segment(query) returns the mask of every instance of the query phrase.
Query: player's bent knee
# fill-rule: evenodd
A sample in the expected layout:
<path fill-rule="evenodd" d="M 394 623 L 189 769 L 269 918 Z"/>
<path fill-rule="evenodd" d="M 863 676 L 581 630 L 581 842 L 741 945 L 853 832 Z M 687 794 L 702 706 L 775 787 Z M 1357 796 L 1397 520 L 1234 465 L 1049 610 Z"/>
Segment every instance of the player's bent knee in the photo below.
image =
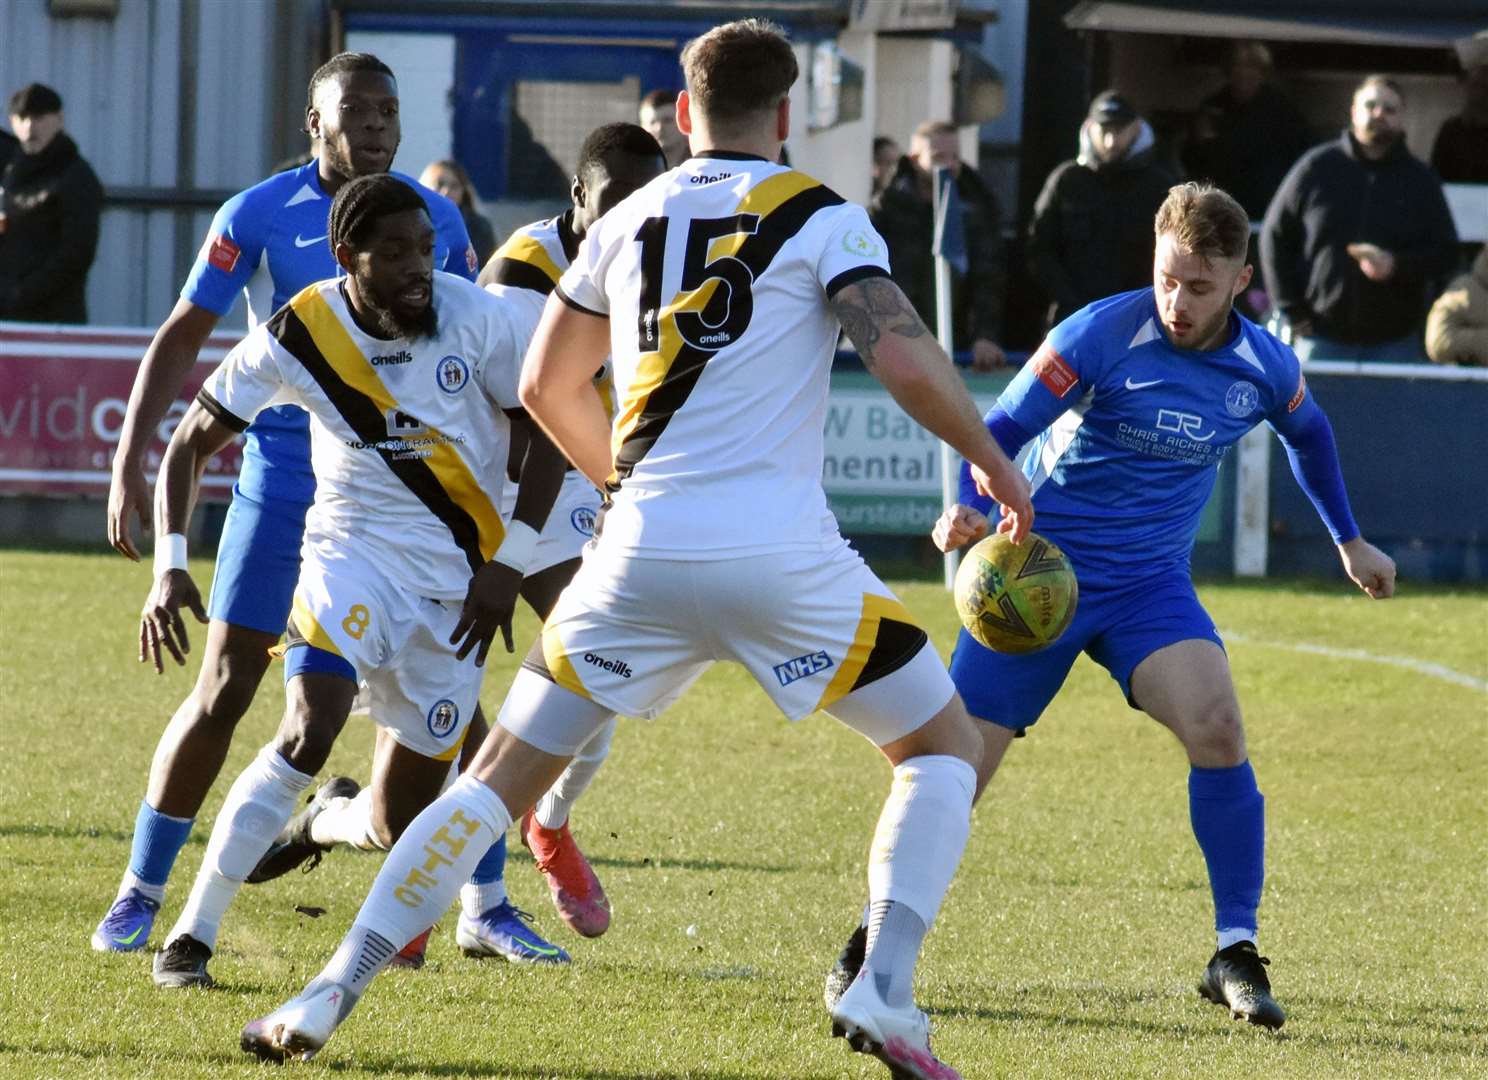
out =
<path fill-rule="evenodd" d="M 1237 764 L 1245 759 L 1246 754 L 1243 724 L 1238 706 L 1232 701 L 1221 700 L 1210 703 L 1196 711 L 1180 728 L 1182 740 L 1193 763 L 1206 767 L 1225 766 Z"/>
<path fill-rule="evenodd" d="M 893 764 L 897 765 L 909 758 L 930 755 L 952 756 L 961 759 L 980 773 L 984 744 L 982 736 L 958 695 L 953 695 L 950 701 L 920 727 L 903 737 L 883 745 L 881 749 Z"/>

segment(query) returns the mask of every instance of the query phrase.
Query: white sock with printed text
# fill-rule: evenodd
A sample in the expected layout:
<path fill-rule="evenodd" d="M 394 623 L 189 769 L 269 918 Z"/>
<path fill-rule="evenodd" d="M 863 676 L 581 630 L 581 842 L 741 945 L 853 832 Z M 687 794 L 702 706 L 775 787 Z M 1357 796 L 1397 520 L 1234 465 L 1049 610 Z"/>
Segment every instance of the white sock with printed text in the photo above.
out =
<path fill-rule="evenodd" d="M 473 777 L 463 776 L 414 820 L 386 856 L 371 890 L 355 920 L 356 927 L 376 934 L 400 948 L 435 923 L 448 909 L 479 860 L 511 823 L 510 813 L 495 792 Z M 328 968 L 324 976 L 347 985 Z"/>

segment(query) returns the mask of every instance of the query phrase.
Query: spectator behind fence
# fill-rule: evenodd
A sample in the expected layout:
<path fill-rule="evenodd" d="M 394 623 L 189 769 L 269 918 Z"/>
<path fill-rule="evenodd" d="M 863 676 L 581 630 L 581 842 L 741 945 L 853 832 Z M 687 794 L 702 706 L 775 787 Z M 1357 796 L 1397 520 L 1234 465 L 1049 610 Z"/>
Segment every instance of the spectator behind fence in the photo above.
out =
<path fill-rule="evenodd" d="M 900 160 L 903 155 L 902 149 L 894 139 L 888 136 L 878 136 L 873 140 L 872 163 L 872 196 L 876 197 L 891 181 L 897 169 Z"/>
<path fill-rule="evenodd" d="M 1095 97 L 1080 131 L 1078 158 L 1063 162 L 1050 173 L 1037 200 L 1029 231 L 1028 259 L 1030 272 L 1051 298 L 1048 326 L 1053 326 L 1088 303 L 1116 293 L 1151 285 L 1155 243 L 1152 222 L 1176 178 L 1156 161 L 1154 131 L 1122 95 L 1109 90 Z"/>
<path fill-rule="evenodd" d="M 928 121 L 918 127 L 911 138 L 909 154 L 901 159 L 885 187 L 872 201 L 870 220 L 887 243 L 892 276 L 926 324 L 937 327 L 933 235 L 933 169 L 946 167 L 953 175 L 962 211 L 966 253 L 966 270 L 952 272 L 952 334 L 955 351 L 971 351 L 973 369 L 983 372 L 1006 364 L 1006 357 L 999 343 L 1005 280 L 1005 267 L 999 207 L 994 195 L 975 172 L 960 162 L 957 127 L 946 122 Z"/>
<path fill-rule="evenodd" d="M 86 323 L 85 280 L 96 253 L 104 191 L 95 173 L 81 155 L 75 142 L 63 132 L 62 98 L 51 88 L 34 82 L 13 94 L 8 105 L 9 121 L 20 145 L 0 171 L 0 319 L 43 322 Z"/>
<path fill-rule="evenodd" d="M 1231 50 L 1225 86 L 1204 101 L 1195 117 L 1193 135 L 1183 158 L 1190 176 L 1209 181 L 1236 197 L 1253 222 L 1262 220 L 1271 199 L 1293 162 L 1312 145 L 1307 129 L 1294 103 L 1269 80 L 1273 70 L 1270 52 L 1261 42 L 1237 42 Z"/>
<path fill-rule="evenodd" d="M 1462 112 L 1444 121 L 1436 137 L 1431 154 L 1431 162 L 1443 181 L 1450 183 L 1488 183 L 1488 61 L 1475 64 L 1464 75 L 1464 95 Z"/>
<path fill-rule="evenodd" d="M 1480 249 L 1470 272 L 1455 279 L 1433 305 L 1427 317 L 1425 343 L 1428 356 L 1434 363 L 1470 366 L 1488 366 L 1488 246 Z"/>
<path fill-rule="evenodd" d="M 1370 75 L 1353 95 L 1350 125 L 1339 138 L 1308 151 L 1290 171 L 1267 211 L 1261 238 L 1261 253 L 1268 291 L 1293 328 L 1293 347 L 1302 360 L 1325 358 L 1416 363 L 1424 359 L 1420 330 L 1430 296 L 1455 265 L 1457 236 L 1436 172 L 1409 152 L 1404 141 L 1404 98 L 1397 83 L 1386 76 Z"/>
<path fill-rule="evenodd" d="M 690 155 L 689 142 L 676 125 L 676 92 L 656 88 L 642 98 L 639 108 L 639 125 L 648 131 L 661 145 L 668 167 L 673 168 L 685 161 Z"/>
<path fill-rule="evenodd" d="M 484 266 L 499 245 L 494 229 L 489 220 L 477 209 L 474 189 L 467 172 L 460 164 L 452 159 L 443 159 L 429 163 L 419 178 L 419 182 L 453 201 L 459 208 L 476 255 L 478 266 Z"/>

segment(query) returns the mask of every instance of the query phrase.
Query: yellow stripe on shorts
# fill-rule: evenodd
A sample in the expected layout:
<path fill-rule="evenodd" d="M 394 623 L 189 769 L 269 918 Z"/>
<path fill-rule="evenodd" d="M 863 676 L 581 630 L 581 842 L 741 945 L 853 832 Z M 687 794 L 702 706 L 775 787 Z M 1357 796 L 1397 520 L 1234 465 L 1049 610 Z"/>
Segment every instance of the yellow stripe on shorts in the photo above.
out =
<path fill-rule="evenodd" d="M 569 659 L 567 652 L 555 628 L 545 624 L 541 636 L 544 660 L 550 675 L 555 683 L 561 687 L 592 701 L 591 693 L 586 689 Z"/>
<path fill-rule="evenodd" d="M 891 597 L 864 593 L 862 613 L 851 644 L 833 679 L 826 688 L 816 706 L 816 710 L 824 710 L 851 693 L 871 655 L 877 639 L 881 622 L 886 618 L 913 626 L 917 624 L 902 603 Z"/>
<path fill-rule="evenodd" d="M 290 618 L 298 632 L 307 644 L 331 653 L 344 659 L 343 654 L 335 642 L 322 627 L 312 612 L 299 587 L 294 592 Z"/>

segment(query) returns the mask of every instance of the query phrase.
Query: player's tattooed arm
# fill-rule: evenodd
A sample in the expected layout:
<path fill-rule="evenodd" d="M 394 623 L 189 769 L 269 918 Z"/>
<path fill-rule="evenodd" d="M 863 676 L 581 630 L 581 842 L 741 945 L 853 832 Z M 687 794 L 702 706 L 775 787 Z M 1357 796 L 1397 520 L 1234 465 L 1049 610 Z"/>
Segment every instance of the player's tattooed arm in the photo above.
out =
<path fill-rule="evenodd" d="M 928 335 L 927 328 L 899 287 L 890 278 L 874 277 L 845 286 L 830 300 L 830 307 L 869 370 L 876 371 L 882 341 L 889 334 L 910 340 Z"/>
<path fill-rule="evenodd" d="M 897 285 L 887 278 L 873 277 L 845 286 L 830 301 L 831 309 L 857 347 L 867 368 L 911 418 L 948 444 L 982 472 L 977 488 L 1004 505 L 1015 543 L 1021 541 L 1032 523 L 1031 495 L 1026 480 L 999 447 L 984 424 L 962 378 Z"/>

